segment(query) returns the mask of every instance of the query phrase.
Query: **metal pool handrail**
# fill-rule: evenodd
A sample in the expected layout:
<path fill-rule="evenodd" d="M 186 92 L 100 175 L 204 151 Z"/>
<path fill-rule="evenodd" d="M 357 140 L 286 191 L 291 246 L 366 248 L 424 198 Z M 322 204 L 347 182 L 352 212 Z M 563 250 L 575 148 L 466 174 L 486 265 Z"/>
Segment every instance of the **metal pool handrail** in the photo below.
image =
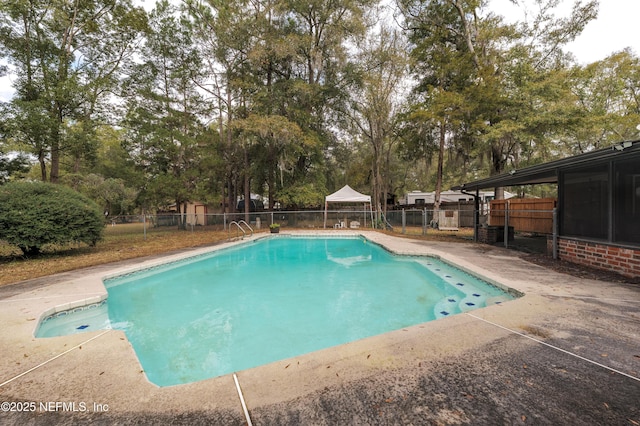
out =
<path fill-rule="evenodd" d="M 229 223 L 229 230 L 228 228 L 229 240 L 230 238 L 231 226 L 235 224 L 239 230 L 243 232 L 243 235 L 242 240 L 246 236 L 246 232 L 242 225 L 244 224 L 249 230 L 250 232 L 250 236 L 254 235 L 253 234 L 253 230 L 251 226 L 245 221 L 243 220 L 239 220 L 241 221 L 233 221 Z M 239 234 L 238 231 L 236 237 L 240 235 Z"/>
<path fill-rule="evenodd" d="M 242 220 L 241 220 L 237 222 L 239 222 L 239 226 L 243 224 L 247 226 L 249 228 L 250 232 L 250 236 L 254 235 L 253 234 L 253 229 L 246 221 Z"/>

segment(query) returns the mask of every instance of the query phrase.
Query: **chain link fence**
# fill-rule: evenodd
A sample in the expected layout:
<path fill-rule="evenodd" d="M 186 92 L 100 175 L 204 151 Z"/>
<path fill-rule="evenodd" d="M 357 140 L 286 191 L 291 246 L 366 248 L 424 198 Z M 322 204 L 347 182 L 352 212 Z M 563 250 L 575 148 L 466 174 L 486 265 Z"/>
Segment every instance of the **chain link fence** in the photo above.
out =
<path fill-rule="evenodd" d="M 435 218 L 433 210 L 421 209 L 411 209 L 409 210 L 391 210 L 385 214 L 362 210 L 269 211 L 245 213 L 193 214 L 163 213 L 155 214 L 117 216 L 106 218 L 107 232 L 122 234 L 126 233 L 184 231 L 196 232 L 201 231 L 229 231 L 231 223 L 244 221 L 255 231 L 268 229 L 271 224 L 279 224 L 281 229 L 383 229 L 397 233 L 425 234 L 427 230 L 435 228 L 448 218 L 447 229 L 456 230 L 461 227 L 473 227 L 473 211 L 451 210 L 441 211 L 439 216 Z"/>
<path fill-rule="evenodd" d="M 228 231 L 231 223 L 243 221 L 247 222 L 254 231 L 268 229 L 271 224 L 278 223 L 282 229 L 317 229 L 328 228 L 374 228 L 371 211 L 343 210 L 326 211 L 326 224 L 325 222 L 325 210 L 318 211 L 272 211 L 244 213 L 204 214 L 187 214 L 169 213 L 138 215 L 115 216 L 106 219 L 107 231 L 112 233 L 163 232 L 170 230 L 184 230 L 195 232 L 202 230 L 213 231 Z"/>
<path fill-rule="evenodd" d="M 249 231 L 245 225 L 248 224 L 253 232 L 268 230 L 270 225 L 276 223 L 283 229 L 383 229 L 389 232 L 408 235 L 443 235 L 444 233 L 455 234 L 464 239 L 469 240 L 476 238 L 481 242 L 492 244 L 503 242 L 505 247 L 512 245 L 517 238 L 515 245 L 529 244 L 537 240 L 536 244 L 542 247 L 546 246 L 547 237 L 551 238 L 556 233 L 540 232 L 527 228 L 520 229 L 516 218 L 542 215 L 551 217 L 553 210 L 524 210 L 512 211 L 495 208 L 495 212 L 487 211 L 476 211 L 467 207 L 456 209 L 451 207 L 439 210 L 413 208 L 388 211 L 384 214 L 365 210 L 337 210 L 293 211 L 271 211 L 244 213 L 204 214 L 184 214 L 172 213 L 120 216 L 107 218 L 107 234 L 126 234 L 186 231 L 190 232 L 211 231 L 234 233 Z M 508 234 L 503 230 L 506 214 Z M 478 233 L 474 237 L 474 226 L 478 227 Z M 237 230 L 234 222 L 239 225 Z"/>

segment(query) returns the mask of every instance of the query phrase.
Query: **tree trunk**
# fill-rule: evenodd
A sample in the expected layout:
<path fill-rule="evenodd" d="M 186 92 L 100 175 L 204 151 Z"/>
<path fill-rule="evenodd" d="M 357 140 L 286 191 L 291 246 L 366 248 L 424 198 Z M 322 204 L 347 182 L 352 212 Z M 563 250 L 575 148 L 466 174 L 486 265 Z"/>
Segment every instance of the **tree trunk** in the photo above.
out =
<path fill-rule="evenodd" d="M 51 183 L 58 183 L 59 177 L 59 172 L 60 150 L 60 144 L 59 140 L 60 136 L 57 128 L 53 136 L 50 151 L 51 149 L 51 163 L 50 168 L 49 179 Z"/>
<path fill-rule="evenodd" d="M 271 212 L 274 207 L 274 198 L 276 182 L 276 174 L 277 176 L 276 167 L 277 161 L 272 158 L 269 160 L 268 179 L 267 185 L 268 187 L 268 196 L 269 200 L 268 204 L 268 208 Z"/>
<path fill-rule="evenodd" d="M 476 70 L 480 70 L 480 62 L 474 46 L 471 31 L 471 26 L 468 21 L 466 17 L 465 12 L 462 6 L 458 0 L 450 0 L 458 12 L 458 14 L 463 24 L 465 35 L 465 40 L 475 66 Z"/>
<path fill-rule="evenodd" d="M 437 224 L 439 216 L 440 207 L 441 201 L 440 202 L 442 187 L 443 170 L 444 154 L 445 145 L 446 129 L 446 124 L 444 118 L 440 123 L 440 127 L 439 148 L 436 181 L 433 218 L 432 221 Z"/>
<path fill-rule="evenodd" d="M 493 143 L 491 147 L 492 159 L 492 175 L 499 175 L 504 171 L 504 167 L 506 162 L 503 158 L 501 147 L 497 143 Z M 494 190 L 494 199 L 504 199 L 504 187 L 496 187 Z"/>
<path fill-rule="evenodd" d="M 227 187 L 227 193 L 229 209 L 229 212 L 236 212 L 236 203 L 237 199 L 236 195 L 236 191 L 233 183 L 232 176 L 228 176 Z"/>
<path fill-rule="evenodd" d="M 248 155 L 248 148 L 245 147 L 244 152 L 244 204 L 245 222 L 249 223 L 250 219 L 250 208 L 251 202 L 250 179 L 249 175 L 250 171 L 250 167 Z"/>
<path fill-rule="evenodd" d="M 46 159 L 44 151 L 41 149 L 39 152 L 38 156 L 38 160 L 40 165 L 41 175 L 41 180 L 46 183 L 47 179 Z"/>
<path fill-rule="evenodd" d="M 186 229 L 186 225 L 185 220 L 183 213 L 183 206 L 182 202 L 178 199 L 176 199 L 176 211 L 178 215 L 178 229 Z"/>

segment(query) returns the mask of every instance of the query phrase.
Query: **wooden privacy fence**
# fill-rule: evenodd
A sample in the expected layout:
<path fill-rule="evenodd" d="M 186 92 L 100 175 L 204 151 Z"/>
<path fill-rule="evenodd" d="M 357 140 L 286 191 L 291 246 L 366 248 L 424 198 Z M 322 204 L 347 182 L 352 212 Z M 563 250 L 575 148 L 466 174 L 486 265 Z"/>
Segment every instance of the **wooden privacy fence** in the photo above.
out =
<path fill-rule="evenodd" d="M 533 199 L 535 198 L 526 198 L 524 199 L 492 200 L 490 204 L 489 225 L 494 226 L 504 226 L 505 222 L 505 210 L 508 210 L 508 225 L 518 231 L 545 234 L 553 234 L 553 210 L 557 204 L 557 200 L 553 198 Z M 504 207 L 508 202 L 508 209 Z"/>

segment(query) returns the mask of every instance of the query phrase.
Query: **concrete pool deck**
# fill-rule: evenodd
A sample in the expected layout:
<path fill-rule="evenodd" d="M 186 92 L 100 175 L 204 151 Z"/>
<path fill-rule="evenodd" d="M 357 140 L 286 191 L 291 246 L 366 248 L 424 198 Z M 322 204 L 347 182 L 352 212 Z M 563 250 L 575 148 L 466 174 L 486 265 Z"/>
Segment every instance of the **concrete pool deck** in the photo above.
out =
<path fill-rule="evenodd" d="M 557 273 L 523 260 L 518 253 L 487 245 L 418 241 L 369 231 L 326 231 L 326 235 L 360 234 L 399 254 L 434 255 L 494 282 L 526 294 L 521 298 L 508 302 L 238 372 L 237 376 L 252 424 L 547 424 L 640 425 L 640 286 L 588 280 Z M 71 424 L 83 421 L 98 423 L 247 424 L 232 374 L 189 384 L 160 388 L 147 380 L 133 350 L 122 331 L 100 331 L 46 339 L 32 337 L 39 318 L 47 311 L 72 307 L 74 302 L 95 300 L 106 294 L 101 278 L 166 261 L 167 256 L 121 262 L 0 287 L 0 396 L 2 424 Z M 202 248 L 168 256 L 175 259 L 211 250 Z M 224 243 L 216 249 L 236 243 Z"/>

